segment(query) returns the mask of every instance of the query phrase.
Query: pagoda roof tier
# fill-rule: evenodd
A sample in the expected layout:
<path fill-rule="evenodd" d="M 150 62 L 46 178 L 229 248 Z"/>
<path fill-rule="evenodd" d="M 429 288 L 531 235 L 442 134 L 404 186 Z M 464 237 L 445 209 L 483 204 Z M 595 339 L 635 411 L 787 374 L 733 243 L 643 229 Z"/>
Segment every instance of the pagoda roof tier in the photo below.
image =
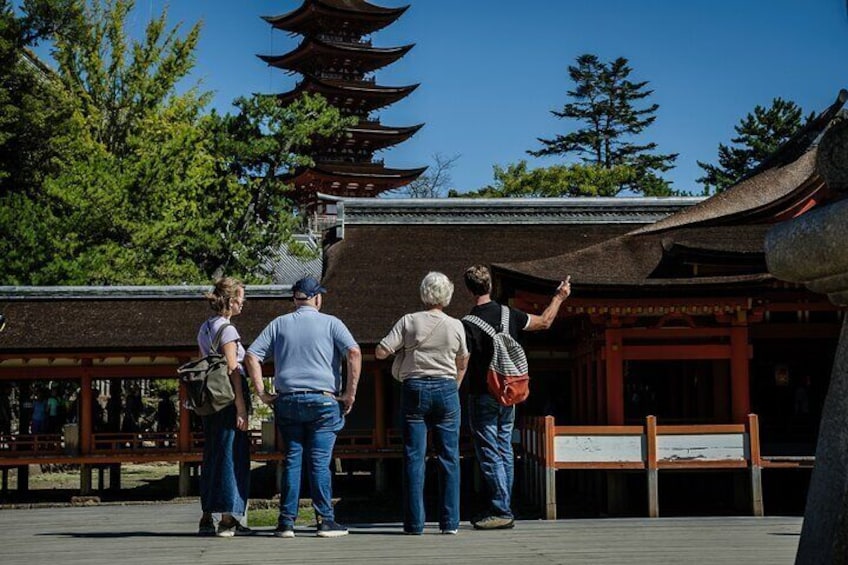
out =
<path fill-rule="evenodd" d="M 408 9 L 409 5 L 396 8 L 381 7 L 362 0 L 305 0 L 299 8 L 282 15 L 262 17 L 275 28 L 294 33 L 309 35 L 328 30 L 343 30 L 347 33 L 355 33 L 361 36 L 375 32 L 389 25 L 396 20 Z"/>
<path fill-rule="evenodd" d="M 301 197 L 313 197 L 317 192 L 335 196 L 375 196 L 383 192 L 404 186 L 417 178 L 428 168 L 426 167 L 411 169 L 390 169 L 379 163 L 348 163 L 318 162 L 315 166 L 298 171 L 290 180 Z"/>
<path fill-rule="evenodd" d="M 376 122 L 362 121 L 358 125 L 346 128 L 341 138 L 331 141 L 329 146 L 350 149 L 361 149 L 369 151 L 377 151 L 400 143 L 410 138 L 422 128 L 424 123 L 406 127 L 394 127 L 384 126 Z"/>
<path fill-rule="evenodd" d="M 308 37 L 295 50 L 283 55 L 258 55 L 259 58 L 271 66 L 307 74 L 311 74 L 318 70 L 335 69 L 335 70 L 348 69 L 355 72 L 364 73 L 372 72 L 390 64 L 402 58 L 414 45 L 386 48 L 378 48 L 363 44 L 329 42 L 313 37 Z"/>
<path fill-rule="evenodd" d="M 282 104 L 291 104 L 305 92 L 314 93 L 319 93 L 326 98 L 331 105 L 353 112 L 369 112 L 391 104 L 406 97 L 417 88 L 418 84 L 400 87 L 379 86 L 373 83 L 323 79 L 310 75 L 305 75 L 304 80 L 299 83 L 295 89 L 277 96 Z"/>

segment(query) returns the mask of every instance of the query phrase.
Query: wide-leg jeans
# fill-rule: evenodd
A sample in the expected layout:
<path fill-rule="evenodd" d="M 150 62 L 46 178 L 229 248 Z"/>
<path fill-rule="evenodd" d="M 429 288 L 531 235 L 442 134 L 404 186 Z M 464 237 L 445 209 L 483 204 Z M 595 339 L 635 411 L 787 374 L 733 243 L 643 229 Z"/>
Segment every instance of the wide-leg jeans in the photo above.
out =
<path fill-rule="evenodd" d="M 489 394 L 470 395 L 468 404 L 469 420 L 477 459 L 484 481 L 491 496 L 490 511 L 494 516 L 512 518 L 511 501 L 514 473 L 514 465 L 512 439 L 515 417 L 515 406 L 502 406 Z"/>
<path fill-rule="evenodd" d="M 402 399 L 404 454 L 404 531 L 410 533 L 422 533 L 425 520 L 424 497 L 424 483 L 428 428 L 433 434 L 433 444 L 437 454 L 439 469 L 439 525 L 442 530 L 456 530 L 459 524 L 460 480 L 459 449 L 460 405 L 456 381 L 452 378 L 428 378 L 404 379 Z"/>
<path fill-rule="evenodd" d="M 275 419 L 283 441 L 285 458 L 281 483 L 280 511 L 278 521 L 279 525 L 293 525 L 297 516 L 302 466 L 305 464 L 308 476 L 313 507 L 318 517 L 326 521 L 335 521 L 332 503 L 332 485 L 330 464 L 337 433 L 345 425 L 340 405 L 334 398 L 322 393 L 303 394 L 282 394 L 275 400 Z"/>
<path fill-rule="evenodd" d="M 206 513 L 227 513 L 239 516 L 245 515 L 249 493 L 250 473 L 250 446 L 248 432 L 236 429 L 236 405 L 230 404 L 216 413 L 202 417 L 204 433 L 204 445 L 200 481 L 200 494 L 202 511 Z"/>

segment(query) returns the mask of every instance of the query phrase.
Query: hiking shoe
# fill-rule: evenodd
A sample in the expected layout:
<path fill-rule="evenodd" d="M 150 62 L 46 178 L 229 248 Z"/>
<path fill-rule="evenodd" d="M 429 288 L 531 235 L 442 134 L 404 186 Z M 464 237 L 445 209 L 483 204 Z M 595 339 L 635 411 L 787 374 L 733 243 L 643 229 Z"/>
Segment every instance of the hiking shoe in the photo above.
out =
<path fill-rule="evenodd" d="M 349 533 L 347 528 L 331 520 L 322 520 L 317 528 L 317 537 L 338 537 L 346 535 Z"/>
<path fill-rule="evenodd" d="M 289 524 L 278 524 L 276 528 L 273 533 L 274 536 L 282 538 L 295 538 L 295 533 L 294 526 Z"/>
<path fill-rule="evenodd" d="M 214 524 L 211 520 L 207 521 L 201 520 L 198 527 L 198 536 L 216 536 L 216 529 Z"/>
<path fill-rule="evenodd" d="M 509 529 L 514 527 L 514 519 L 511 517 L 489 515 L 471 523 L 475 529 L 487 530 L 492 529 Z"/>
<path fill-rule="evenodd" d="M 441 529 L 440 532 L 443 535 L 457 535 L 458 533 L 458 529 Z"/>

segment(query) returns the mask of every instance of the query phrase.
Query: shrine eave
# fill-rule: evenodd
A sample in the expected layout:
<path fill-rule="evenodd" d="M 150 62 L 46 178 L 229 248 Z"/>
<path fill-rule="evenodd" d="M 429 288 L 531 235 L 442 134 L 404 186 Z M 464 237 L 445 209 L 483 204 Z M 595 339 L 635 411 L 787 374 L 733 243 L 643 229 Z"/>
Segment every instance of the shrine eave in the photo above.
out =
<path fill-rule="evenodd" d="M 273 16 L 263 16 L 263 19 L 278 29 L 295 33 L 306 33 L 324 27 L 315 23 L 317 19 L 336 19 L 350 27 L 354 23 L 356 28 L 364 34 L 371 33 L 389 25 L 400 17 L 410 7 L 387 8 L 368 3 L 361 0 L 305 0 L 299 8 L 284 14 Z"/>
<path fill-rule="evenodd" d="M 308 71 L 311 63 L 313 67 L 320 58 L 336 58 L 345 62 L 353 60 L 358 61 L 357 70 L 364 72 L 369 72 L 377 70 L 398 60 L 411 50 L 414 44 L 397 47 L 385 48 L 378 48 L 361 45 L 339 43 L 335 44 L 322 41 L 316 38 L 307 38 L 294 51 L 281 55 L 257 55 L 261 60 L 273 67 L 300 72 Z"/>
<path fill-rule="evenodd" d="M 350 107 L 358 105 L 370 111 L 405 98 L 420 85 L 416 84 L 402 87 L 394 87 L 380 86 L 368 83 L 353 83 L 342 81 L 323 80 L 306 74 L 304 80 L 299 83 L 295 89 L 277 96 L 282 104 L 289 104 L 298 98 L 304 92 L 317 92 L 328 98 L 330 103 L 337 106 Z M 343 103 L 339 104 L 334 101 L 333 97 L 343 99 Z"/>

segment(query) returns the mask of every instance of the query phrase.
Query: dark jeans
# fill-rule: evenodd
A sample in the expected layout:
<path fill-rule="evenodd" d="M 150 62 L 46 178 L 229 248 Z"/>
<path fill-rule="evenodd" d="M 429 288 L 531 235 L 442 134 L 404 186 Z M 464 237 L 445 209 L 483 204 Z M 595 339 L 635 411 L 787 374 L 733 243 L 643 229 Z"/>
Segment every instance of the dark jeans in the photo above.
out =
<path fill-rule="evenodd" d="M 470 395 L 468 405 L 469 419 L 476 455 L 482 476 L 491 496 L 490 509 L 491 514 L 502 517 L 512 517 L 511 504 L 511 495 L 514 473 L 514 464 L 512 442 L 515 414 L 515 406 L 506 407 L 500 404 L 489 394 Z"/>
<path fill-rule="evenodd" d="M 457 529 L 459 522 L 459 489 L 460 481 L 459 448 L 460 407 L 456 381 L 452 378 L 418 378 L 404 380 L 402 398 L 404 458 L 404 531 L 414 533 L 422 532 L 425 520 L 424 501 L 424 483 L 428 428 L 433 434 L 433 441 L 439 464 L 439 524 L 441 529 Z"/>
<path fill-rule="evenodd" d="M 293 525 L 297 516 L 302 464 L 306 463 L 313 507 L 317 515 L 327 521 L 334 521 L 330 465 L 337 432 L 343 428 L 344 420 L 340 405 L 335 399 L 320 393 L 313 394 L 279 395 L 275 402 L 275 416 L 277 425 L 284 443 L 285 458 L 281 486 L 280 511 L 278 521 L 279 525 Z"/>
<path fill-rule="evenodd" d="M 202 511 L 209 513 L 227 513 L 243 516 L 246 511 L 250 478 L 250 450 L 248 433 L 237 429 L 235 404 L 231 404 L 214 414 L 202 417 L 204 433 L 204 447 L 200 481 L 200 492 Z"/>

